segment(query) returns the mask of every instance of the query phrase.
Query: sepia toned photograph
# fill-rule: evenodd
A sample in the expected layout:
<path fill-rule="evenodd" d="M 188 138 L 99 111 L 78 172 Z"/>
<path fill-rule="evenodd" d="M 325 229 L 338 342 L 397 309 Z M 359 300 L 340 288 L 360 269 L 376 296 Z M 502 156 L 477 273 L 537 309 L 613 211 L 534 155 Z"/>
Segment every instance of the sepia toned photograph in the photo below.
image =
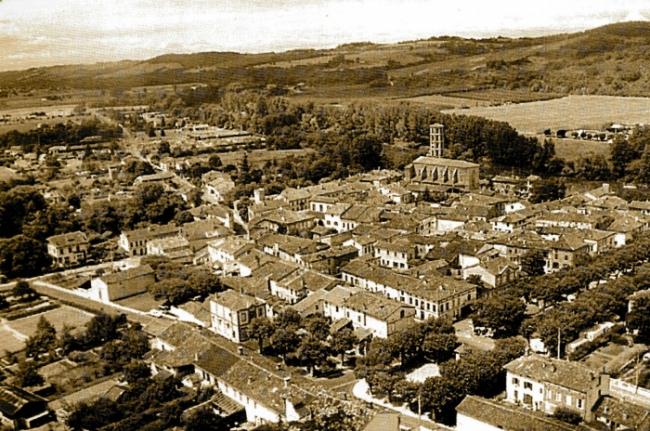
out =
<path fill-rule="evenodd" d="M 349 0 L 0 0 L 0 431 L 650 431 L 650 2 L 646 0 L 515 1 Z"/>

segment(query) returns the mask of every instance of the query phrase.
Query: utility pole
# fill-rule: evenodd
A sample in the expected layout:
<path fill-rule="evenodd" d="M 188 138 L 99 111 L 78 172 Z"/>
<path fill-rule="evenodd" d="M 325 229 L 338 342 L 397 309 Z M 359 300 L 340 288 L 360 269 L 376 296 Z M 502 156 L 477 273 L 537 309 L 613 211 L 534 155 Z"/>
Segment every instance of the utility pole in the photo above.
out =
<path fill-rule="evenodd" d="M 561 331 L 559 326 L 558 325 L 557 334 L 557 358 L 558 360 L 561 359 L 561 353 L 560 355 L 561 347 Z"/>

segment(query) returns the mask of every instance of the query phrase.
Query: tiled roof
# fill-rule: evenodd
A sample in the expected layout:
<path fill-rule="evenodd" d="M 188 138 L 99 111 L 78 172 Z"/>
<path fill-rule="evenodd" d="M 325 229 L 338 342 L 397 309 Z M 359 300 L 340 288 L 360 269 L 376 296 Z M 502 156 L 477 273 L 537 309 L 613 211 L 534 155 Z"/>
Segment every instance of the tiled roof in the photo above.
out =
<path fill-rule="evenodd" d="M 580 363 L 569 361 L 553 359 L 537 355 L 531 355 L 518 358 L 505 365 L 505 369 L 513 374 L 522 376 L 538 382 L 544 382 L 558 385 L 584 393 L 598 384 L 599 377 L 597 373 Z"/>
<path fill-rule="evenodd" d="M 46 239 L 47 241 L 57 247 L 67 247 L 79 244 L 85 244 L 89 242 L 84 232 L 76 231 L 74 232 L 52 236 Z"/>
<path fill-rule="evenodd" d="M 239 361 L 239 358 L 235 355 L 224 349 L 210 344 L 210 347 L 203 351 L 197 354 L 193 363 L 216 378 L 221 376 L 229 370 L 234 365 Z"/>
<path fill-rule="evenodd" d="M 12 418 L 25 406 L 31 403 L 43 403 L 45 406 L 46 400 L 38 396 L 17 387 L 4 384 L 0 384 L 0 411 L 5 417 Z"/>
<path fill-rule="evenodd" d="M 463 400 L 456 408 L 457 413 L 469 417 L 497 428 L 509 431 L 574 431 L 580 428 L 551 418 L 541 414 L 536 414 L 532 411 L 479 397 L 468 395 Z"/>
<path fill-rule="evenodd" d="M 100 277 L 106 284 L 119 283 L 134 279 L 143 276 L 150 275 L 154 276 L 154 270 L 148 265 L 142 265 L 137 267 L 128 269 L 123 271 L 116 272 L 104 275 Z"/>
<path fill-rule="evenodd" d="M 245 310 L 257 305 L 261 305 L 262 301 L 249 295 L 237 292 L 233 290 L 228 290 L 211 295 L 211 300 L 232 310 L 235 311 Z"/>
<path fill-rule="evenodd" d="M 402 318 L 399 313 L 402 308 L 411 308 L 414 316 L 415 311 L 414 307 L 409 307 L 395 300 L 389 299 L 379 294 L 362 291 L 350 296 L 344 306 L 356 311 L 362 312 L 381 321 L 386 321 L 390 322 L 399 320 Z"/>
<path fill-rule="evenodd" d="M 628 401 L 623 401 L 604 395 L 598 403 L 595 408 L 596 417 L 604 417 L 616 424 L 621 425 L 630 429 L 641 431 L 646 431 L 650 430 L 650 410 L 646 408 L 633 404 Z"/>
<path fill-rule="evenodd" d="M 413 161 L 413 164 L 423 164 L 435 166 L 444 166 L 462 168 L 479 168 L 479 165 L 475 163 L 460 160 L 452 159 L 440 158 L 424 156 L 421 156 Z"/>

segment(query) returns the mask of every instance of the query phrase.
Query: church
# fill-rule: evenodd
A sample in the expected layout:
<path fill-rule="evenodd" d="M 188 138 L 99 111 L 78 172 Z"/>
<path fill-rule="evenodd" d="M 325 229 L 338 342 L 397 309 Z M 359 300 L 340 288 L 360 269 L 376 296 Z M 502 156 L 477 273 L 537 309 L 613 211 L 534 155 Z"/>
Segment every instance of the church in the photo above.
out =
<path fill-rule="evenodd" d="M 479 190 L 479 164 L 460 160 L 443 158 L 444 142 L 444 126 L 440 124 L 431 124 L 430 129 L 430 148 L 427 156 L 421 156 L 405 167 L 405 177 L 411 184 L 422 187 L 426 187 L 436 191 L 446 191 L 456 189 L 466 191 Z"/>

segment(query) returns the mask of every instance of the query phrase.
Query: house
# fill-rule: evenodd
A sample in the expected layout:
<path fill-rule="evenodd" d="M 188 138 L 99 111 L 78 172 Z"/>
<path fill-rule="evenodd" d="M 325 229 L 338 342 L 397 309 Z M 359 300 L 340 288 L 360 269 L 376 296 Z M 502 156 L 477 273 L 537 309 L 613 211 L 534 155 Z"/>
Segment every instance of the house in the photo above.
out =
<path fill-rule="evenodd" d="M 650 431 L 650 410 L 646 407 L 632 403 L 628 400 L 621 400 L 608 396 L 603 396 L 594 409 L 594 415 L 595 423 L 601 423 L 609 430 L 621 430 Z"/>
<path fill-rule="evenodd" d="M 173 173 L 167 172 L 160 172 L 158 173 L 138 176 L 134 181 L 134 185 L 146 184 L 161 183 L 165 184 L 171 182 L 174 177 Z"/>
<path fill-rule="evenodd" d="M 252 363 L 242 359 L 216 379 L 218 389 L 227 397 L 243 406 L 246 412 L 246 417 L 248 421 L 257 425 L 267 423 L 294 422 L 309 415 L 309 404 L 313 401 L 313 397 L 297 387 L 291 384 L 289 377 L 284 377 Z"/>
<path fill-rule="evenodd" d="M 222 238 L 209 242 L 208 247 L 209 259 L 213 266 L 222 268 L 224 273 L 227 274 L 239 271 L 238 264 L 238 260 L 253 248 L 254 242 L 241 237 L 230 237 Z"/>
<path fill-rule="evenodd" d="M 356 260 L 351 262 L 342 269 L 341 274 L 343 280 L 350 285 L 360 287 L 371 292 L 378 293 L 407 305 L 415 307 L 416 311 L 415 319 L 424 320 L 431 318 L 448 317 L 452 319 L 458 318 L 465 312 L 467 305 L 477 297 L 477 287 L 467 282 L 444 276 L 431 276 L 421 279 L 404 274 L 399 274 L 385 268 L 366 262 Z"/>
<path fill-rule="evenodd" d="M 180 305 L 171 307 L 169 312 L 177 317 L 181 321 L 195 324 L 196 325 L 207 328 L 211 326 L 211 319 L 209 298 L 202 302 L 196 301 L 190 301 Z"/>
<path fill-rule="evenodd" d="M 41 397 L 14 386 L 5 384 L 0 384 L 0 424 L 11 429 L 20 429 L 37 427 L 51 421 L 52 417 L 48 409 L 48 405 L 47 400 Z"/>
<path fill-rule="evenodd" d="M 106 274 L 96 278 L 91 279 L 91 286 L 88 294 L 91 299 L 103 302 L 112 302 L 140 294 L 146 292 L 148 287 L 155 282 L 155 274 L 153 269 L 148 265 L 144 265 L 122 271 Z"/>
<path fill-rule="evenodd" d="M 149 240 L 147 243 L 147 255 L 164 256 L 181 263 L 191 263 L 192 261 L 193 253 L 188 240 L 180 236 L 176 236 L 172 237 L 160 238 Z"/>
<path fill-rule="evenodd" d="M 518 267 L 506 258 L 502 257 L 483 261 L 476 265 L 462 269 L 462 277 L 466 280 L 473 276 L 478 276 L 485 285 L 493 288 L 497 288 L 507 284 L 519 277 L 519 272 Z"/>
<path fill-rule="evenodd" d="M 180 230 L 175 224 L 168 224 L 166 225 L 153 225 L 145 228 L 121 232 L 118 242 L 119 247 L 126 251 L 131 256 L 142 256 L 147 254 L 147 246 L 148 242 L 155 239 L 159 239 L 177 236 Z"/>
<path fill-rule="evenodd" d="M 501 402 L 468 394 L 456 408 L 456 431 L 463 431 L 578 431 L 578 427 L 556 419 Z"/>
<path fill-rule="evenodd" d="M 47 250 L 52 259 L 53 266 L 63 268 L 80 265 L 84 263 L 88 257 L 88 253 L 90 245 L 87 237 L 84 232 L 77 231 L 73 232 L 52 236 L 47 239 Z"/>
<path fill-rule="evenodd" d="M 496 175 L 491 180 L 492 188 L 495 192 L 506 195 L 515 195 L 520 193 L 525 190 L 525 180 L 522 179 L 516 176 L 508 176 Z"/>
<path fill-rule="evenodd" d="M 309 232 L 312 227 L 316 224 L 316 217 L 309 211 L 302 211 L 298 212 L 282 208 L 266 212 L 257 217 L 251 219 L 248 225 L 251 232 L 256 229 L 279 233 L 283 233 L 293 235 L 298 235 L 302 232 Z"/>
<path fill-rule="evenodd" d="M 577 412 L 584 420 L 589 421 L 593 419 L 593 409 L 602 395 L 607 393 L 609 386 L 609 376 L 594 371 L 581 363 L 559 360 L 533 354 L 517 358 L 504 366 L 507 372 L 506 391 L 506 400 L 511 403 L 520 405 L 535 411 L 541 411 L 551 415 L 558 408 L 566 408 Z"/>
<path fill-rule="evenodd" d="M 339 287 L 324 296 L 323 302 L 323 314 L 335 320 L 347 319 L 351 321 L 354 328 L 363 328 L 371 331 L 374 336 L 381 338 L 386 338 L 390 335 L 414 324 L 415 310 L 413 306 L 408 306 L 380 295 L 364 291 L 357 291 L 347 288 Z"/>
<path fill-rule="evenodd" d="M 512 233 L 516 230 L 524 228 L 529 222 L 531 215 L 526 213 L 522 211 L 523 212 L 515 212 L 504 215 L 491 220 L 492 227 L 494 231 L 508 233 Z"/>
<path fill-rule="evenodd" d="M 578 236 L 569 234 L 564 234 L 556 241 L 549 242 L 545 262 L 545 272 L 549 273 L 572 267 L 582 258 L 588 257 L 590 249 L 590 245 L 586 243 Z"/>
<path fill-rule="evenodd" d="M 256 242 L 258 247 L 267 254 L 278 257 L 282 260 L 304 266 L 303 257 L 310 254 L 329 248 L 327 244 L 307 239 L 289 235 L 284 235 L 272 233 L 261 237 Z"/>
<path fill-rule="evenodd" d="M 282 191 L 278 197 L 279 200 L 286 202 L 291 210 L 296 211 L 302 211 L 310 208 L 309 201 L 311 197 L 311 193 L 305 189 L 287 188 Z"/>
<path fill-rule="evenodd" d="M 339 280 L 333 277 L 311 270 L 300 269 L 280 279 L 274 279 L 273 276 L 269 276 L 271 294 L 281 299 L 290 304 L 295 304 L 305 297 L 314 292 L 324 289 L 330 289 L 336 285 Z"/>
<path fill-rule="evenodd" d="M 266 307 L 265 302 L 246 294 L 230 290 L 210 295 L 211 329 L 220 335 L 234 342 L 239 343 L 248 340 L 249 336 L 247 330 L 252 320 L 266 316 Z"/>
<path fill-rule="evenodd" d="M 212 171 L 203 175 L 202 179 L 204 184 L 204 191 L 203 198 L 208 202 L 218 204 L 224 201 L 227 194 L 234 189 L 235 184 L 230 175 L 220 172 Z"/>

